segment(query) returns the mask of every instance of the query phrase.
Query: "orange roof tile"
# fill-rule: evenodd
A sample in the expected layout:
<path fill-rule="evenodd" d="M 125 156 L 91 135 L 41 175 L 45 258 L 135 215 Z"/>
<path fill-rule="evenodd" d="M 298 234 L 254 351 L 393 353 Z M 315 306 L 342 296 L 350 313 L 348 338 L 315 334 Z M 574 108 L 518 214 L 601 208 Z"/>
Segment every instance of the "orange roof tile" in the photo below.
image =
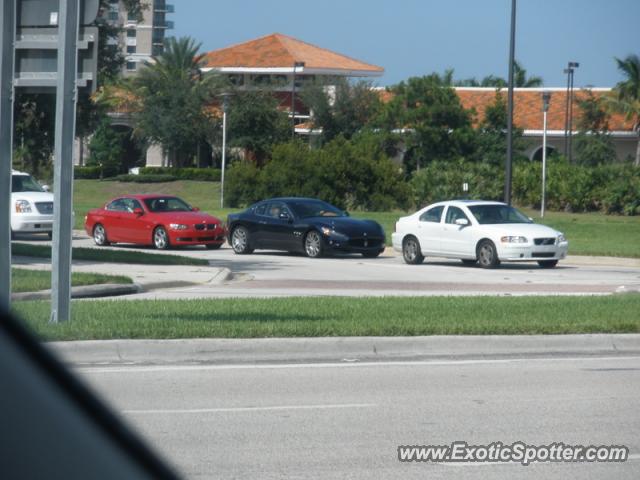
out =
<path fill-rule="evenodd" d="M 304 62 L 305 66 L 299 72 L 327 70 L 336 73 L 343 72 L 348 76 L 369 75 L 380 75 L 385 71 L 382 67 L 362 62 L 346 56 L 327 50 L 279 33 L 275 33 L 260 38 L 207 53 L 204 59 L 204 68 L 223 69 L 241 68 L 254 69 L 293 68 L 294 62 Z"/>

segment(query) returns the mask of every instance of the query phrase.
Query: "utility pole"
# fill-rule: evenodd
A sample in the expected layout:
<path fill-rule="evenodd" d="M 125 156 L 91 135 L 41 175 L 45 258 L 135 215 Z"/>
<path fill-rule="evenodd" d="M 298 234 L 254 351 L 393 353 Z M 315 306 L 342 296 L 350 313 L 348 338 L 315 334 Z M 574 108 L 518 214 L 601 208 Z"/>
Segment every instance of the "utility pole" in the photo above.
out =
<path fill-rule="evenodd" d="M 295 139 L 295 101 L 296 79 L 296 71 L 298 67 L 304 68 L 306 62 L 299 62 L 295 61 L 293 65 L 293 79 L 292 86 L 291 105 L 292 127 L 292 140 Z"/>
<path fill-rule="evenodd" d="M 572 154 L 571 150 L 572 146 L 572 117 L 573 105 L 572 107 L 573 99 L 573 84 L 574 70 L 579 67 L 579 63 L 570 61 L 566 69 L 564 69 L 564 73 L 567 74 L 566 108 L 565 115 L 564 149 L 564 156 L 569 159 L 570 164 L 572 159 Z"/>
<path fill-rule="evenodd" d="M 512 0 L 511 13 L 510 47 L 509 52 L 508 98 L 507 127 L 507 153 L 505 165 L 505 177 L 504 202 L 511 206 L 512 168 L 513 146 L 513 86 L 514 80 L 515 42 L 516 14 L 516 0 Z"/>
<path fill-rule="evenodd" d="M 547 114 L 549 107 L 550 100 L 551 96 L 551 92 L 546 91 L 542 93 L 543 107 L 543 147 L 542 158 L 542 184 L 541 207 L 541 218 L 544 218 L 545 205 L 546 201 L 546 168 L 547 146 Z"/>
<path fill-rule="evenodd" d="M 54 220 L 52 250 L 52 298 L 50 323 L 56 323 L 70 320 L 70 309 L 72 230 L 73 158 L 73 142 L 75 134 L 75 113 L 77 94 L 77 80 L 78 60 L 77 43 L 79 27 L 79 0 L 59 0 L 59 11 L 57 69 L 56 106 L 54 175 Z"/>

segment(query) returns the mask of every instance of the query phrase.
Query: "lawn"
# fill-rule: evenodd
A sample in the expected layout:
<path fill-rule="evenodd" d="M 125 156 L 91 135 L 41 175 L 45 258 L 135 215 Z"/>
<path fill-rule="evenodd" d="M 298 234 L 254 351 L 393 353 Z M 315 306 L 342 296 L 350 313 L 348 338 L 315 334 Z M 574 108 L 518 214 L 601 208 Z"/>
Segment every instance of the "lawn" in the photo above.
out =
<path fill-rule="evenodd" d="M 539 211 L 525 210 L 537 223 L 545 223 L 563 232 L 570 241 L 570 255 L 599 255 L 640 258 L 640 217 L 629 217 L 606 215 L 595 213 L 579 214 L 559 212 L 547 212 L 543 221 L 539 217 Z M 74 208 L 76 215 L 76 228 L 83 228 L 84 216 L 89 209 L 100 206 L 115 196 L 127 193 L 162 193 L 178 195 L 193 205 L 224 220 L 229 213 L 240 209 L 220 209 L 220 187 L 218 182 L 181 181 L 152 184 L 144 184 L 91 180 L 76 180 L 74 184 Z M 397 218 L 413 212 L 362 212 L 356 211 L 350 213 L 357 218 L 369 218 L 378 221 L 384 228 L 387 235 L 387 244 L 390 244 L 391 236 Z"/>
<path fill-rule="evenodd" d="M 178 255 L 167 254 L 149 253 L 134 251 L 115 250 L 103 248 L 91 248 L 76 247 L 72 248 L 73 260 L 96 261 L 111 263 L 166 265 L 209 265 L 207 260 Z M 51 258 L 51 247 L 47 245 L 36 245 L 14 242 L 12 242 L 12 255 L 24 256 L 42 258 Z"/>
<path fill-rule="evenodd" d="M 32 292 L 51 288 L 51 272 L 49 271 L 12 268 L 12 278 L 11 285 L 13 293 L 26 292 Z M 111 283 L 114 284 L 129 284 L 133 282 L 129 277 L 88 273 L 72 273 L 71 281 L 73 286 L 92 285 Z"/>
<path fill-rule="evenodd" d="M 71 321 L 58 325 L 48 325 L 50 304 L 43 301 L 13 302 L 13 312 L 20 317 L 44 340 L 60 340 L 139 338 L 159 339 L 174 338 L 215 338 L 352 336 L 476 335 L 507 334 L 640 333 L 640 295 L 630 295 L 575 297 L 465 297 L 333 298 L 299 297 L 268 299 L 221 299 L 209 300 L 137 301 L 118 300 L 73 302 Z"/>

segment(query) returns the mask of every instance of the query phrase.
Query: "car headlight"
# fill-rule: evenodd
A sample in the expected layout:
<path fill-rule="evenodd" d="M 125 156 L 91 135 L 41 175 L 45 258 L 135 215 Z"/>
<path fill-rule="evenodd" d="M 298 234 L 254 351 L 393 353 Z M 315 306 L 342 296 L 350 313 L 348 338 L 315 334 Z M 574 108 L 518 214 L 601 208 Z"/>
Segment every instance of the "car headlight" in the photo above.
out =
<path fill-rule="evenodd" d="M 557 238 L 557 243 L 562 243 L 567 241 L 565 236 L 563 234 L 559 234 Z"/>
<path fill-rule="evenodd" d="M 15 203 L 15 209 L 16 213 L 31 213 L 32 211 L 30 203 L 26 200 L 17 200 Z"/>
<path fill-rule="evenodd" d="M 505 236 L 501 237 L 501 242 L 504 243 L 527 243 L 527 241 L 526 237 L 520 236 Z"/>
<path fill-rule="evenodd" d="M 173 223 L 169 225 L 170 229 L 175 230 L 185 230 L 189 227 L 187 225 L 183 224 L 181 224 Z"/>

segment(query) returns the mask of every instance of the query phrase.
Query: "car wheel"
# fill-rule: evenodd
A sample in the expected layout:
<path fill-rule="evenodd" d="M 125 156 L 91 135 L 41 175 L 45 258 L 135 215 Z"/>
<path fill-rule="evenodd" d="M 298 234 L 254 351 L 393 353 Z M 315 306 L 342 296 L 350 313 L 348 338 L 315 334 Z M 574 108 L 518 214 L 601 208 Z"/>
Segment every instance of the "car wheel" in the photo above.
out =
<path fill-rule="evenodd" d="M 100 246 L 104 246 L 109 245 L 107 234 L 105 228 L 100 224 L 96 224 L 93 229 L 93 238 L 96 245 Z"/>
<path fill-rule="evenodd" d="M 548 260 L 544 261 L 538 261 L 539 266 L 542 268 L 553 268 L 557 265 L 558 261 L 559 260 Z"/>
<path fill-rule="evenodd" d="M 483 240 L 478 246 L 477 253 L 479 265 L 483 268 L 493 268 L 500 264 L 498 257 L 495 245 L 489 240 Z"/>
<path fill-rule="evenodd" d="M 404 240 L 402 249 L 404 261 L 408 264 L 420 264 L 424 261 L 424 257 L 421 252 L 421 248 L 418 240 L 414 237 L 409 237 Z"/>
<path fill-rule="evenodd" d="M 205 244 L 206 249 L 212 250 L 216 250 L 221 248 L 222 244 L 221 243 L 219 244 Z"/>
<path fill-rule="evenodd" d="M 472 266 L 476 265 L 477 261 L 477 260 L 466 259 L 462 259 L 462 263 L 466 266 Z"/>
<path fill-rule="evenodd" d="M 169 238 L 167 232 L 164 227 L 160 227 L 155 228 L 153 235 L 153 244 L 156 249 L 161 250 L 167 250 L 170 246 Z"/>
<path fill-rule="evenodd" d="M 247 229 L 243 226 L 239 226 L 234 229 L 231 236 L 231 245 L 233 249 L 236 254 L 249 254 L 253 252 L 253 248 L 250 248 L 249 237 L 249 233 Z"/>
<path fill-rule="evenodd" d="M 304 242 L 304 246 L 306 255 L 311 258 L 319 258 L 322 254 L 322 239 L 319 233 L 315 230 L 311 230 L 306 234 Z"/>

